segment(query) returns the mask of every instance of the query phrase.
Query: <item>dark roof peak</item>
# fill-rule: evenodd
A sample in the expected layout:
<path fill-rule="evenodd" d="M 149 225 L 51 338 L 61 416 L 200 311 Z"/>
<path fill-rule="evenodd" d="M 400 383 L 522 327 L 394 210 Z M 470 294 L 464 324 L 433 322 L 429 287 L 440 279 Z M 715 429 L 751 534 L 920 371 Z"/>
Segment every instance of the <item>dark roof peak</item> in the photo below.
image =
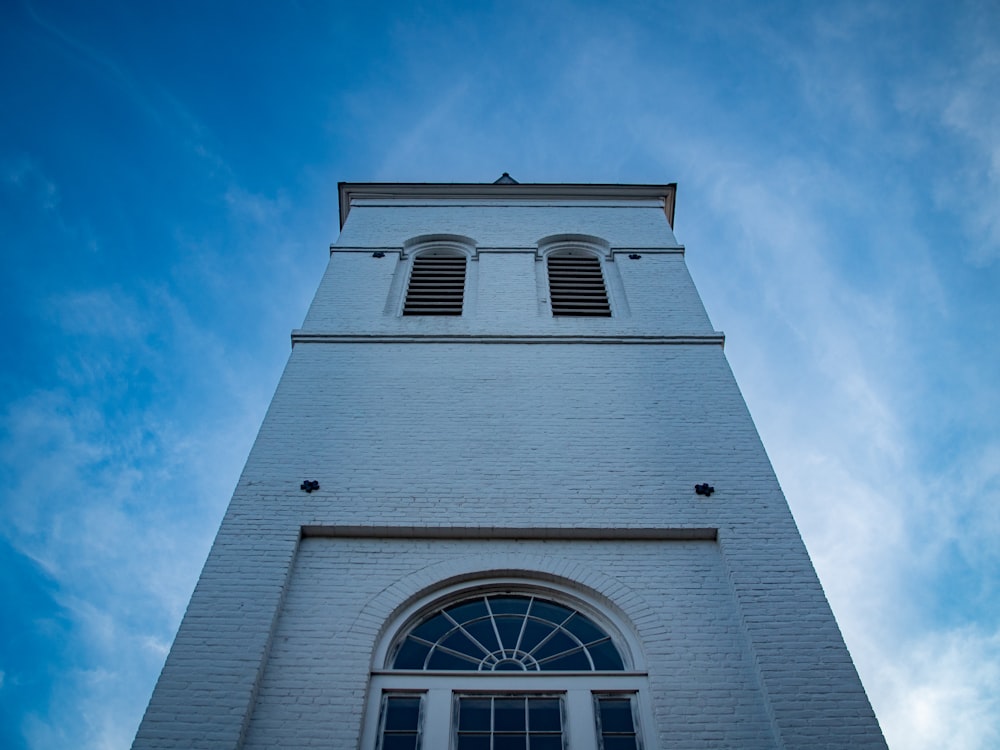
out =
<path fill-rule="evenodd" d="M 520 184 L 506 172 L 503 172 L 500 178 L 499 178 L 492 184 Z"/>

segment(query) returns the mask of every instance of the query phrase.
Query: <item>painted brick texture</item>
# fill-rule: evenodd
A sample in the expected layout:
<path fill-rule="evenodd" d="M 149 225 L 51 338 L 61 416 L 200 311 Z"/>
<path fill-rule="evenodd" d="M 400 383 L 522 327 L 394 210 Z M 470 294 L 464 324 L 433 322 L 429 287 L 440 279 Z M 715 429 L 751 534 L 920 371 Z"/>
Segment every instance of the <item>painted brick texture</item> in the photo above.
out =
<path fill-rule="evenodd" d="M 515 252 L 480 251 L 478 260 L 469 261 L 465 311 L 461 317 L 400 316 L 400 312 L 410 260 L 398 260 L 398 253 L 387 253 L 384 258 L 373 258 L 371 252 L 334 251 L 320 288 L 303 324 L 303 331 L 319 333 L 368 334 L 563 335 L 705 335 L 714 333 L 680 253 L 643 252 L 640 260 L 630 260 L 627 253 L 614 253 L 615 261 L 605 264 L 605 276 L 622 290 L 618 298 L 612 293 L 613 318 L 567 318 L 550 315 L 544 261 L 536 260 L 534 247 Z"/>
<path fill-rule="evenodd" d="M 358 723 L 380 621 L 359 627 L 354 618 L 374 598 L 385 599 L 386 609 L 396 609 L 425 582 L 413 572 L 429 568 L 437 581 L 463 573 L 525 569 L 561 577 L 570 573 L 574 582 L 589 577 L 598 586 L 608 579 L 619 584 L 612 594 L 636 628 L 646 648 L 644 657 L 651 675 L 650 691 L 660 723 L 654 747 L 698 746 L 708 734 L 719 738 L 716 747 L 773 748 L 773 739 L 717 544 L 712 542 L 516 541 L 305 539 L 301 547 L 245 747 L 254 748 L 280 747 L 302 725 L 327 738 L 336 737 L 335 747 L 355 747 L 358 742 Z"/>
<path fill-rule="evenodd" d="M 391 205 L 353 207 L 302 329 L 332 339 L 296 343 L 136 738 L 135 748 L 358 748 L 373 648 L 390 616 L 413 597 L 455 577 L 514 570 L 599 595 L 623 614 L 643 648 L 655 726 L 646 728 L 648 748 L 885 748 L 884 741 L 749 414 L 660 206 Z M 549 313 L 543 263 L 534 256 L 539 239 L 567 231 L 606 239 L 615 257 L 603 262 L 616 313 L 611 319 L 557 319 Z M 478 259 L 469 261 L 465 314 L 456 318 L 400 317 L 398 311 L 410 260 L 399 256 L 404 240 L 430 233 L 465 234 L 479 246 Z M 620 539 L 629 530 L 717 529 L 716 541 Z M 451 529 L 454 538 L 407 538 L 406 529 Z M 604 539 L 566 539 L 576 527 L 608 530 Z M 496 539 L 504 528 L 532 530 L 533 539 Z M 303 479 L 317 479 L 322 489 L 309 495 L 298 490 Z M 717 488 L 709 499 L 693 493 L 700 481 Z M 302 529 L 327 529 L 329 538 L 301 538 Z M 626 248 L 643 248 L 640 260 L 628 260 Z M 643 337 L 691 337 L 686 344 Z M 371 248 L 386 248 L 385 258 L 372 258 Z M 442 335 L 485 337 L 466 342 Z"/>
<path fill-rule="evenodd" d="M 655 201 L 631 201 L 627 203 L 588 201 L 573 206 L 563 202 L 544 203 L 528 206 L 500 201 L 463 201 L 449 205 L 444 201 L 387 201 L 361 200 L 355 202 L 337 244 L 344 247 L 400 247 L 405 240 L 428 234 L 448 233 L 473 237 L 481 247 L 531 247 L 542 237 L 557 234 L 586 234 L 602 237 L 614 246 L 629 248 L 658 248 L 677 244 L 660 203 Z"/>

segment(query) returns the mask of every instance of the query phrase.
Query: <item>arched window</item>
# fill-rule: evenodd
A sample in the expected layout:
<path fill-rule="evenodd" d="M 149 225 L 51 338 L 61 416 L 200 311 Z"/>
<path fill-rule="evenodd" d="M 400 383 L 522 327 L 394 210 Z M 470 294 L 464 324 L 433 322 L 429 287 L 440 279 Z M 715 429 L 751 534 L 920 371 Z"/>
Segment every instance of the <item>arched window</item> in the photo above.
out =
<path fill-rule="evenodd" d="M 613 269 L 613 256 L 609 242 L 599 237 L 577 234 L 557 234 L 539 239 L 536 259 L 545 265 L 539 264 L 539 288 L 547 283 L 549 308 L 553 317 L 611 317 L 625 312 L 623 295 L 614 288 L 621 283 Z"/>
<path fill-rule="evenodd" d="M 470 294 L 474 296 L 475 282 L 475 264 L 468 263 L 478 258 L 475 240 L 466 236 L 450 234 L 427 234 L 409 238 L 404 241 L 396 276 L 393 281 L 390 309 L 396 314 L 406 316 L 462 316 L 470 311 Z"/>
<path fill-rule="evenodd" d="M 624 670 L 623 660 L 610 636 L 583 614 L 564 605 L 531 595 L 491 593 L 460 601 L 437 610 L 409 631 L 399 645 L 393 659 L 393 669 L 501 671 L 581 671 Z"/>
<path fill-rule="evenodd" d="M 611 311 L 600 258 L 588 251 L 576 249 L 560 249 L 547 255 L 547 267 L 551 308 L 553 316 L 602 317 L 611 317 Z"/>
<path fill-rule="evenodd" d="M 494 584 L 465 589 L 411 608 L 381 651 L 384 668 L 373 670 L 371 696 L 363 747 L 369 750 L 594 750 L 637 750 L 642 747 L 640 727 L 644 723 L 646 674 L 633 668 L 634 660 L 620 627 L 605 613 L 567 591 L 556 588 Z"/>
<path fill-rule="evenodd" d="M 403 315 L 461 316 L 463 311 L 467 259 L 465 254 L 451 249 L 435 249 L 422 252 L 414 257 L 403 308 Z"/>

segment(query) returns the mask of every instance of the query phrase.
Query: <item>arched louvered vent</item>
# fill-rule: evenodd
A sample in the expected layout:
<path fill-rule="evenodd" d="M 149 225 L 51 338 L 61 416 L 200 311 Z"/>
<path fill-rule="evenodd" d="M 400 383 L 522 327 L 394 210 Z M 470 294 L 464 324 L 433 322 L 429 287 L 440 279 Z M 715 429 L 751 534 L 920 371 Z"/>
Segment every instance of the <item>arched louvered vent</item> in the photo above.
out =
<path fill-rule="evenodd" d="M 610 317 L 611 313 L 609 302 L 599 259 L 591 255 L 569 251 L 550 254 L 547 261 L 551 307 L 554 316 L 593 316 Z"/>
<path fill-rule="evenodd" d="M 424 253 L 415 257 L 403 310 L 403 315 L 445 315 L 460 316 L 462 312 L 466 269 L 466 256 L 458 254 L 434 253 Z"/>

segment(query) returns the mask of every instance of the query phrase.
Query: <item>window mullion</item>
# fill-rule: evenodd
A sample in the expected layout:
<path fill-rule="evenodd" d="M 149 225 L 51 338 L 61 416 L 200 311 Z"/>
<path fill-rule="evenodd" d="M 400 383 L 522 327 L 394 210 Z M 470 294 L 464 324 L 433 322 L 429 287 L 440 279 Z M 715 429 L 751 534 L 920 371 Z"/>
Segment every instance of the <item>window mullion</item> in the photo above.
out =
<path fill-rule="evenodd" d="M 424 718 L 421 736 L 421 750 L 433 750 L 450 747 L 450 740 L 452 732 L 451 721 L 452 705 L 451 707 L 452 691 L 447 687 L 429 689 L 425 696 Z"/>
<path fill-rule="evenodd" d="M 565 746 L 577 750 L 598 750 L 593 696 L 590 689 L 571 689 L 566 691 L 565 698 L 566 713 L 564 717 Z"/>

